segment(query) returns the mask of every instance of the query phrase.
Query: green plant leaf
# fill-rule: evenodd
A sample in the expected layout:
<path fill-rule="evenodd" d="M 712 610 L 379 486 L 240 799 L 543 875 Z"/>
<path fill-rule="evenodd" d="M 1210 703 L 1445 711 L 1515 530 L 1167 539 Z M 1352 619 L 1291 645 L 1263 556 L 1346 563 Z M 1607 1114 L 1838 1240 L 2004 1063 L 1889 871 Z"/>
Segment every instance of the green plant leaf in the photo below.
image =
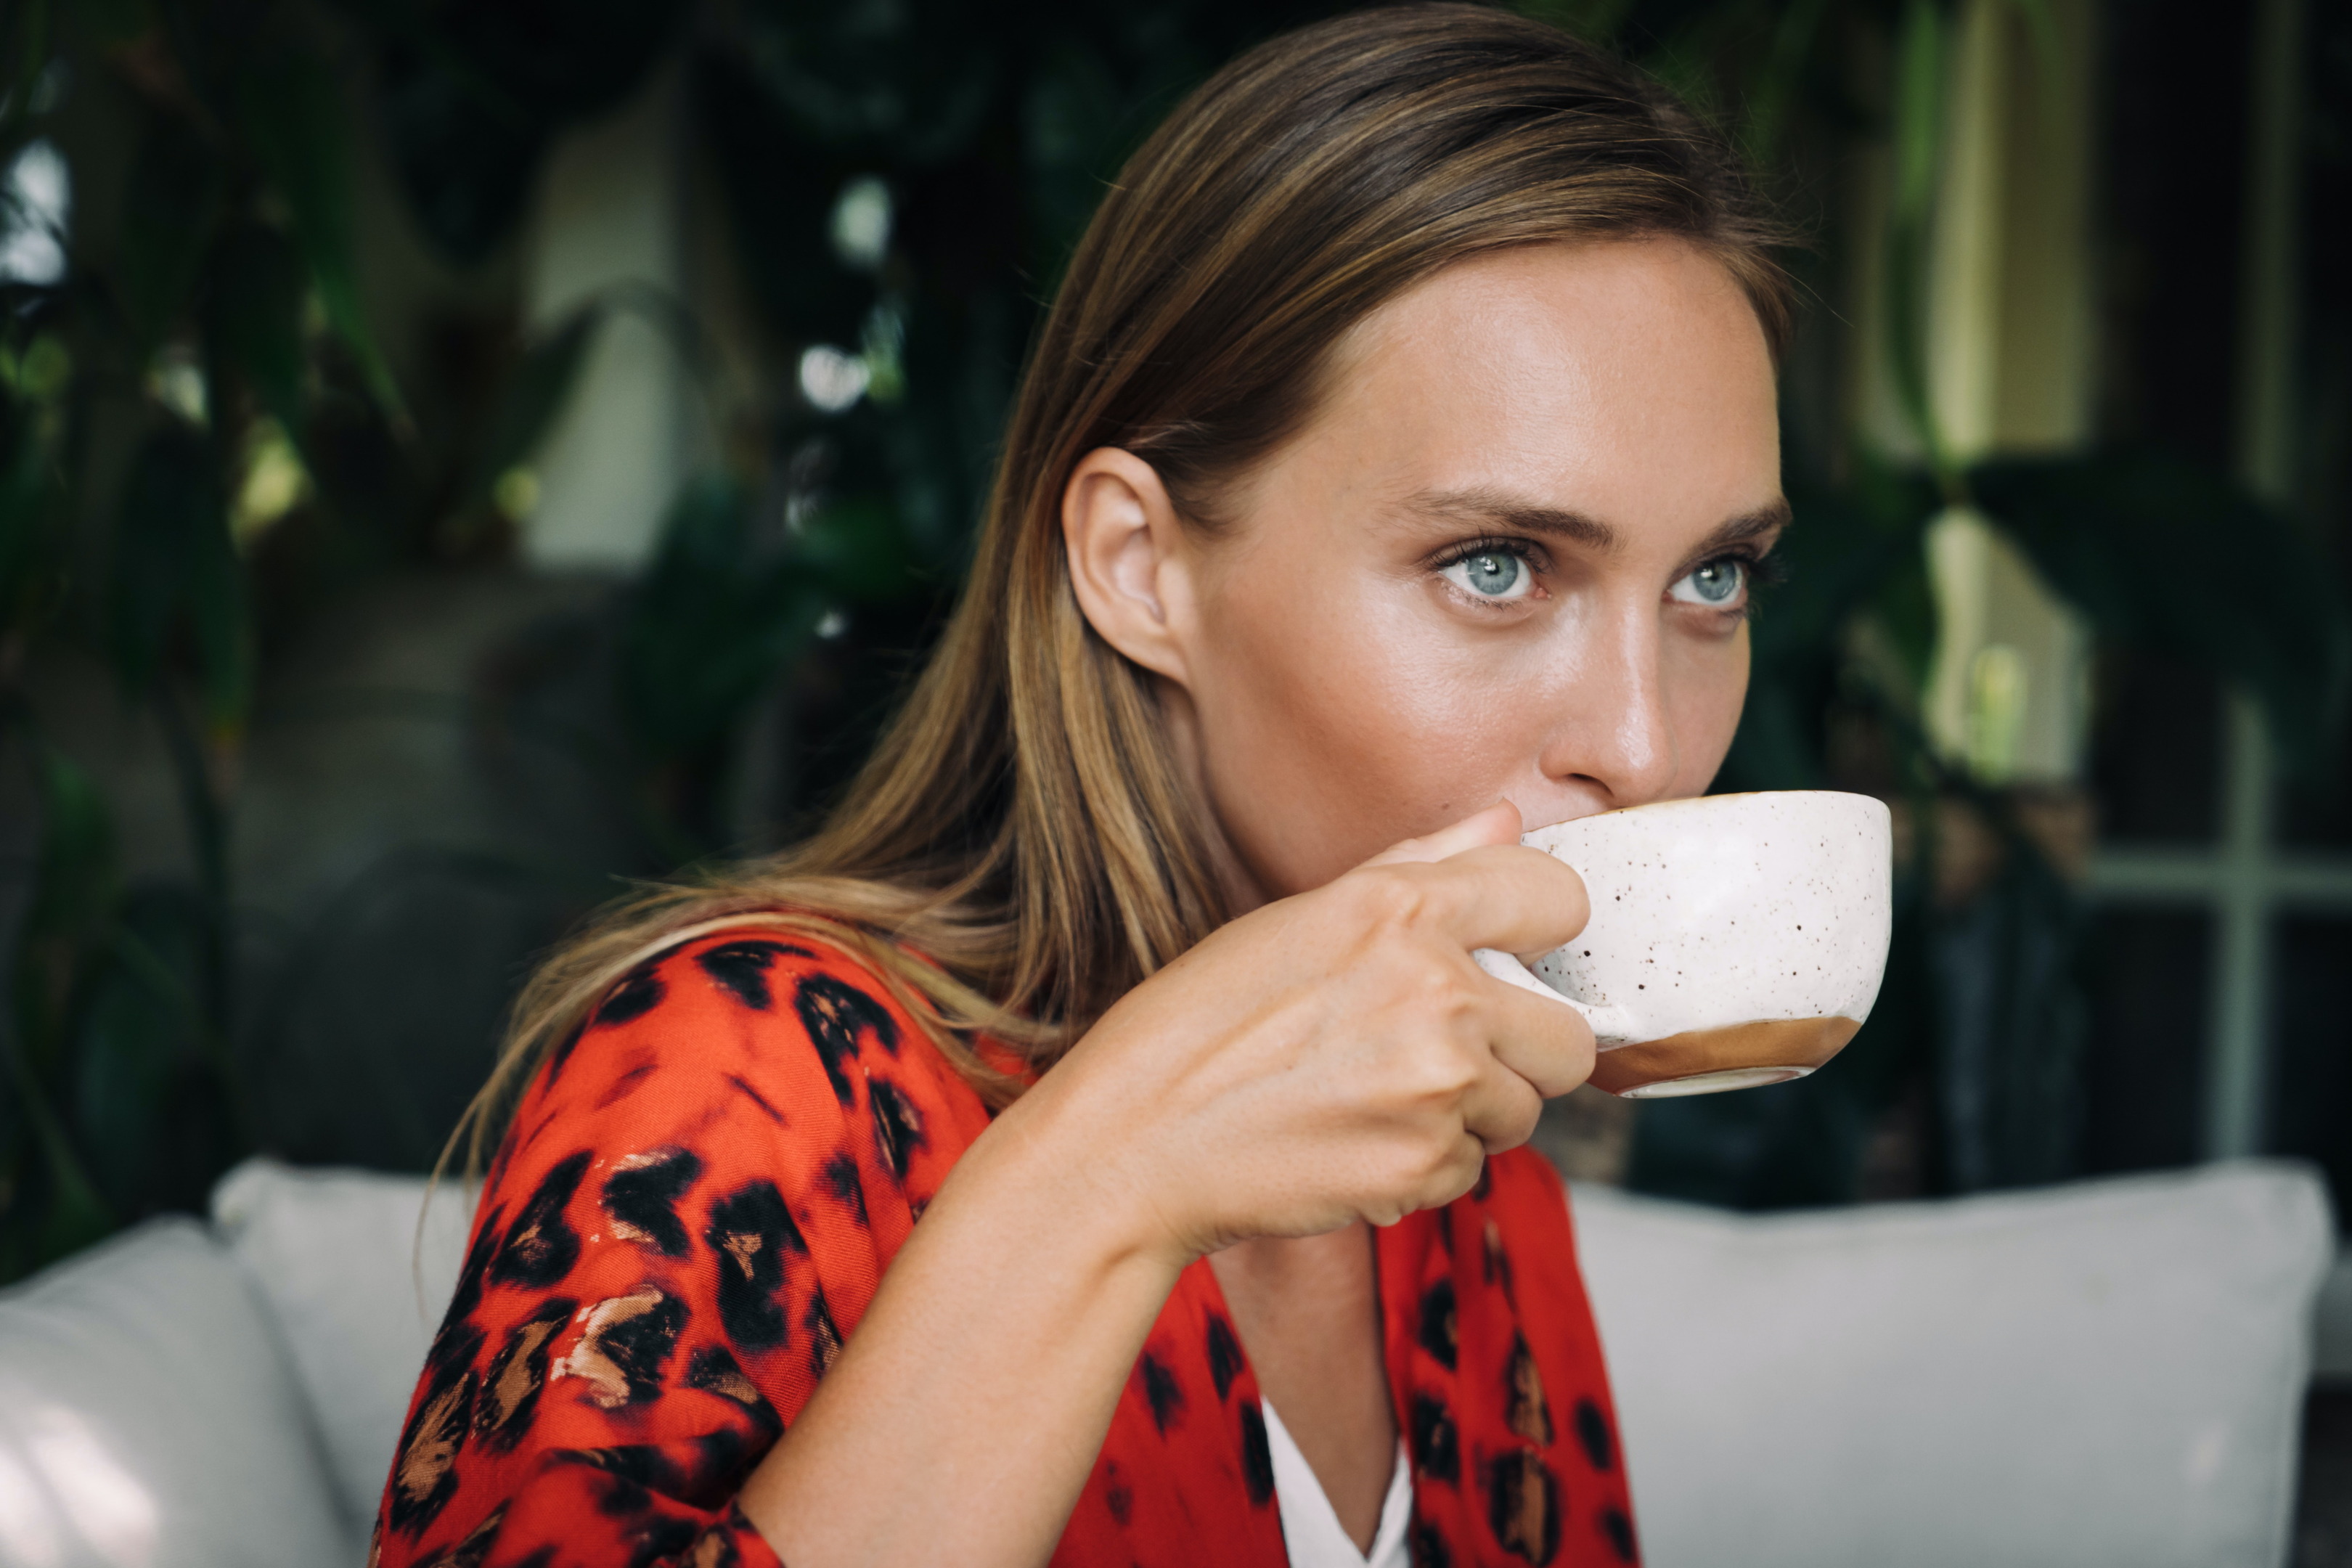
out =
<path fill-rule="evenodd" d="M 129 43 L 152 26 L 153 18 L 146 0 L 78 0 L 74 7 L 78 28 L 89 39 L 105 47 Z"/>
<path fill-rule="evenodd" d="M 118 1220 L 100 1197 L 68 1139 L 47 1089 L 31 1073 L 13 1038 L 0 1040 L 14 1115 L 23 1118 L 31 1149 L 12 1148 L 0 1173 L 9 1176 L 11 1189 L 0 1212 L 0 1282 L 21 1277 L 100 1240 L 118 1226 Z"/>
<path fill-rule="evenodd" d="M 1934 656 L 1940 628 L 1940 619 L 1924 549 L 1916 549 L 1882 583 L 1866 612 L 1885 637 L 1888 649 L 1899 662 L 1907 698 L 1914 701 L 1924 695 L 1932 675 Z"/>
<path fill-rule="evenodd" d="M 742 64 L 712 55 L 698 61 L 692 98 L 729 202 L 730 234 L 741 252 L 744 276 L 772 328 L 788 342 L 854 345 L 875 297 L 874 279 L 843 266 L 833 253 L 828 233 L 831 209 L 847 178 L 871 171 L 860 151 L 811 144 L 792 115 L 761 79 Z"/>
<path fill-rule="evenodd" d="M 1607 46 L 1612 42 L 1633 6 L 1633 0 L 1515 0 L 1512 9 L 1597 45 Z"/>
<path fill-rule="evenodd" d="M 138 143 L 124 185 L 118 250 L 123 303 L 139 363 L 144 363 L 191 299 L 222 206 L 226 176 L 205 136 L 182 115 L 149 106 L 142 117 Z"/>
<path fill-rule="evenodd" d="M 260 224 L 238 224 L 223 238 L 215 254 L 207 301 L 208 325 L 219 355 L 247 381 L 262 407 L 277 420 L 290 440 L 308 457 L 305 377 L 307 364 L 302 320 L 307 278 L 300 259 L 284 236 Z"/>
<path fill-rule="evenodd" d="M 1934 202 L 1940 171 L 1946 49 L 1946 19 L 1937 0 L 1907 0 L 1898 37 L 1895 107 L 1895 215 L 1898 220 L 1924 220 Z"/>
<path fill-rule="evenodd" d="M 128 694 L 143 695 L 161 677 L 173 635 L 185 631 L 196 653 L 207 726 L 218 734 L 239 728 L 250 703 L 252 651 L 242 570 L 230 538 L 215 447 L 202 433 L 173 420 L 157 425 L 134 454 L 118 507 L 110 584 L 110 638 L 116 676 Z"/>
<path fill-rule="evenodd" d="M 1795 520 L 1774 555 L 1787 580 L 1762 592 L 1751 627 L 1751 679 L 1738 731 L 1715 785 L 1717 790 L 1818 788 L 1827 783 L 1824 765 L 1826 713 L 1843 680 L 1846 628 L 1856 616 L 1877 607 L 1911 574 L 1921 575 L 1921 540 L 1941 502 L 1934 482 L 1916 470 L 1897 469 L 1863 460 L 1853 480 L 1835 490 L 1790 484 Z"/>
<path fill-rule="evenodd" d="M 2026 25 L 2032 40 L 2042 89 L 2045 93 L 2057 91 L 2063 79 L 2063 48 L 2056 17 L 2048 0 L 2010 0 L 2011 5 Z"/>
<path fill-rule="evenodd" d="M 2274 738 L 2292 764 L 2306 772 L 2320 766 L 2352 687 L 2352 616 L 2346 610 L 2339 576 L 2292 520 L 2211 468 L 2163 454 L 2135 453 L 1995 460 L 1970 468 L 1965 482 L 1976 505 L 2024 549 L 2047 581 L 2105 634 L 2200 666 L 2253 692 L 2263 702 Z"/>
<path fill-rule="evenodd" d="M 877 497 L 846 499 L 821 508 L 801 524 L 794 552 L 835 595 L 854 604 L 888 603 L 905 597 L 916 584 L 910 567 L 910 551 L 894 508 Z"/>
<path fill-rule="evenodd" d="M 24 915 L 23 941 L 83 942 L 105 922 L 115 895 L 115 842 L 111 814 L 102 793 L 87 771 L 35 734 L 29 753 L 42 819 L 32 894 Z"/>
<path fill-rule="evenodd" d="M 1936 0 L 1908 0 L 1898 38 L 1894 110 L 1895 193 L 1885 235 L 1887 363 L 1897 400 L 1933 467 L 1944 474 L 1950 467 L 1928 387 L 1927 294 L 1933 211 L 1942 164 L 1947 19 Z"/>
<path fill-rule="evenodd" d="M 4 50 L 6 74 L 5 100 L 0 100 L 0 122 L 5 122 L 9 132 L 15 132 L 34 113 L 35 87 L 52 61 L 54 22 L 52 0 L 20 0 L 0 10 L 0 50 Z"/>
<path fill-rule="evenodd" d="M 785 540 L 760 538 L 748 498 L 730 480 L 712 476 L 690 483 L 667 520 L 659 550 L 632 598 L 622 637 L 619 678 L 624 710 L 640 747 L 655 759 L 673 758 L 721 741 L 812 636 L 825 606 L 824 585 L 818 574 L 794 558 Z"/>
<path fill-rule="evenodd" d="M 50 1084 L 64 1063 L 71 995 L 93 952 L 107 940 L 117 898 L 113 828 L 104 797 L 86 773 L 49 744 L 21 710 L 13 729 L 21 737 L 41 822 L 31 886 L 9 963 L 10 1027 L 0 1031 L 0 1175 L 11 1189 L 0 1198 L 0 1279 L 20 1275 L 96 1240 L 114 1227 L 115 1218 L 97 1193 L 56 1111 Z"/>
<path fill-rule="evenodd" d="M 0 395 L 0 635 L 28 634 L 43 621 L 62 593 L 67 542 L 49 423 L 41 408 Z"/>
<path fill-rule="evenodd" d="M 555 126 L 489 81 L 483 71 L 443 38 L 429 34 L 422 45 L 386 51 L 379 62 L 378 103 L 386 153 L 425 232 L 453 262 L 466 268 L 479 264 L 520 226 Z"/>
<path fill-rule="evenodd" d="M 327 319 L 355 355 L 371 393 L 391 419 L 405 421 L 404 404 L 366 321 L 357 287 L 353 220 L 354 177 L 344 92 L 323 63 L 306 53 L 286 48 L 246 69 L 237 83 L 237 106 L 244 131 L 269 182 L 287 203 L 299 245 L 317 287 Z"/>
<path fill-rule="evenodd" d="M 572 312 L 555 329 L 530 348 L 510 376 L 502 393 L 469 488 L 474 498 L 487 496 L 502 474 L 530 458 L 561 414 L 604 316 L 602 305 L 592 303 Z"/>
<path fill-rule="evenodd" d="M 113 823 L 106 801 L 88 773 L 48 743 L 27 721 L 20 724 L 41 819 L 30 892 L 16 941 L 11 985 L 16 1039 L 30 1071 L 46 1072 L 61 1054 L 68 999 L 89 951 L 103 943 L 118 895 Z"/>
<path fill-rule="evenodd" d="M 75 1146 L 85 1156 L 93 1183 L 116 1213 L 201 1206 L 210 1184 L 242 1152 L 246 1142 L 235 1114 L 234 1066 L 202 999 L 215 915 L 206 900 L 184 884 L 151 881 L 128 889 L 109 941 L 93 957 L 75 998 L 68 1064 L 58 1096 Z"/>
<path fill-rule="evenodd" d="M 1100 201 L 1105 180 L 1117 171 L 1102 163 L 1106 153 L 1120 148 L 1133 110 L 1117 78 L 1099 53 L 1072 40 L 1035 65 L 1026 85 L 1022 118 L 1029 173 L 1029 205 L 1043 254 L 1066 258 Z"/>
<path fill-rule="evenodd" d="M 1771 45 L 1748 93 L 1745 142 L 1751 160 L 1768 167 L 1777 161 L 1783 144 L 1790 107 L 1798 94 L 1800 84 L 1811 68 L 1815 46 L 1828 11 L 1829 0 L 1790 0 L 1774 26 Z"/>
<path fill-rule="evenodd" d="M 567 126 L 603 118 L 634 97 L 671 55 L 673 39 L 693 26 L 694 6 L 635 0 L 574 0 L 562 9 L 562 26 L 551 26 L 548 13 L 513 5 L 419 5 L 411 0 L 363 0 L 352 5 L 394 46 L 379 51 L 373 100 L 386 153 L 426 235 L 461 268 L 481 262 L 520 226 L 548 144 Z"/>
<path fill-rule="evenodd" d="M 1941 505 L 1935 486 L 1918 472 L 1866 468 L 1860 480 L 1836 492 L 1790 486 L 1794 520 L 1774 556 L 1789 580 L 1769 591 L 1759 605 L 1754 633 L 1755 656 L 1761 663 L 1834 647 L 1845 620 L 1870 602 L 1916 557 L 1924 531 Z"/>

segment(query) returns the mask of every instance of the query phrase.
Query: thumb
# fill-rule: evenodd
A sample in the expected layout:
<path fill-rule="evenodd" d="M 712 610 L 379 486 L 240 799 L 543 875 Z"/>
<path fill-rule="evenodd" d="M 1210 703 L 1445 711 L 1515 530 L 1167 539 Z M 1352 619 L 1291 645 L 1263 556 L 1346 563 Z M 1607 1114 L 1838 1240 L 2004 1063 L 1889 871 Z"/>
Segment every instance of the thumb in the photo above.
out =
<path fill-rule="evenodd" d="M 1522 816 L 1514 803 L 1506 799 L 1430 835 L 1400 842 L 1363 863 L 1369 866 L 1437 862 L 1474 848 L 1500 845 L 1517 845 L 1522 830 Z"/>

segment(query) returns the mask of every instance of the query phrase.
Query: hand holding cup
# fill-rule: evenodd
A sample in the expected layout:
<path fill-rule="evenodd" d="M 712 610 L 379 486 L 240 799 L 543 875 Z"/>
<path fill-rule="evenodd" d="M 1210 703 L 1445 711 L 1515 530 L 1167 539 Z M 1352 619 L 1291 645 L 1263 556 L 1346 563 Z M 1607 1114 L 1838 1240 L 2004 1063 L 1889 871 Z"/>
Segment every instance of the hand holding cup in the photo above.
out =
<path fill-rule="evenodd" d="M 1229 923 L 1129 994 L 1002 1120 L 1001 1130 L 1055 1142 L 1057 1167 L 1087 1170 L 1106 1201 L 1144 1217 L 1151 1246 L 1192 1258 L 1247 1237 L 1317 1235 L 1360 1219 L 1380 1225 L 1452 1200 L 1476 1181 L 1486 1155 L 1526 1142 L 1546 1100 L 1581 1084 L 1592 1063 L 1591 1029 L 1548 992 L 1538 998 L 1482 973 L 1470 950 L 1487 943 L 1536 952 L 1573 936 L 1584 921 L 1583 887 L 1569 867 L 1518 845 L 1518 814 L 1505 804 L 1423 839 L 1404 842 L 1322 888 L 1270 903 Z"/>

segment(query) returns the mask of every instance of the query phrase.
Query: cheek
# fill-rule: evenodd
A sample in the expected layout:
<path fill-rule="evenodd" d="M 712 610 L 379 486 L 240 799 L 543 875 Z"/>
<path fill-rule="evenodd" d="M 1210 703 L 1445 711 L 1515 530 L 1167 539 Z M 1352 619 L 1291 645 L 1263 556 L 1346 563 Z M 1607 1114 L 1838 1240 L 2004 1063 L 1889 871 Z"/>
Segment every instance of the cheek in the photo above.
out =
<path fill-rule="evenodd" d="M 1511 734 L 1510 704 L 1497 700 L 1492 664 L 1433 639 L 1412 588 L 1374 578 L 1335 584 L 1328 574 L 1313 592 L 1293 596 L 1267 590 L 1265 577 L 1231 584 L 1204 619 L 1203 658 L 1194 661 L 1193 694 L 1210 800 L 1223 835 L 1272 897 L 1318 886 L 1398 840 L 1430 831 L 1500 797 L 1514 758 L 1533 749 L 1533 734 Z"/>
<path fill-rule="evenodd" d="M 1694 795 L 1705 792 L 1719 769 L 1732 742 L 1743 710 L 1750 661 L 1749 629 L 1744 623 L 1727 639 L 1713 643 L 1670 644 L 1664 666 L 1668 722 L 1674 727 L 1677 766 L 1669 797 Z"/>

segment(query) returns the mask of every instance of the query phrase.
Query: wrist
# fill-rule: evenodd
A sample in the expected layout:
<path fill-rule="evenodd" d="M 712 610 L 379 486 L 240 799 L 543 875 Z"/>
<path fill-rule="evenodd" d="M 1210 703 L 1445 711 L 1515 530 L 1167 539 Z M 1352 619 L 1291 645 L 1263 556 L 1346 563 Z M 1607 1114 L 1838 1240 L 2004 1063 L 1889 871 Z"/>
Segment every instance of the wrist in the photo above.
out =
<path fill-rule="evenodd" d="M 1208 1250 L 1192 1240 L 1181 1215 L 1151 1177 L 1140 1130 L 1119 1107 L 1099 1105 L 1077 1083 L 1051 1075 L 1002 1113 L 960 1162 L 951 1181 L 988 1191 L 987 1202 L 1018 1205 L 1052 1231 L 1055 1246 L 1078 1246 L 1112 1268 L 1134 1268 L 1170 1278 Z"/>

